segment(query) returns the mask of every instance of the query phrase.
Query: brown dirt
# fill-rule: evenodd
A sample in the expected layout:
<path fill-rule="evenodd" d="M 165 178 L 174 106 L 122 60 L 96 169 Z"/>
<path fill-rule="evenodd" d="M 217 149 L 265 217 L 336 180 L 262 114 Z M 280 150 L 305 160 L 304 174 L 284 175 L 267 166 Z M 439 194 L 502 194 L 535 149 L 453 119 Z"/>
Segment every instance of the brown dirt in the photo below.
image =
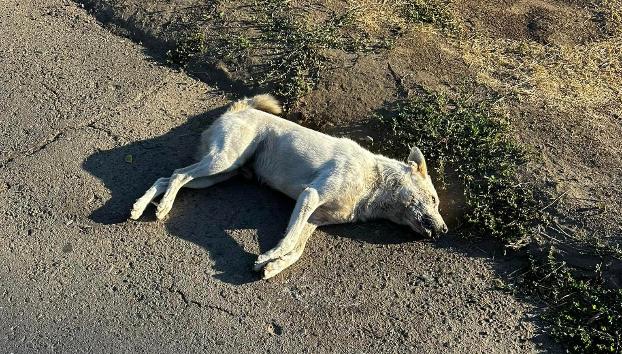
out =
<path fill-rule="evenodd" d="M 398 98 L 402 93 L 402 88 L 411 89 L 421 86 L 434 90 L 449 91 L 451 83 L 461 82 L 469 77 L 470 71 L 458 53 L 448 51 L 448 40 L 435 32 L 422 31 L 410 33 L 399 39 L 394 48 L 382 55 L 362 56 L 353 62 L 350 57 L 334 59 L 335 64 L 322 75 L 319 87 L 301 99 L 298 105 L 294 107 L 293 112 L 302 112 L 303 123 L 337 134 L 354 126 L 369 117 L 370 113 Z"/>
<path fill-rule="evenodd" d="M 591 1 L 510 0 L 506 0 L 491 2 L 476 0 L 460 0 L 452 3 L 453 12 L 460 20 L 469 34 L 494 38 L 501 38 L 522 41 L 533 41 L 543 44 L 584 44 L 595 40 L 604 38 L 603 27 L 594 19 L 595 15 L 590 9 Z"/>

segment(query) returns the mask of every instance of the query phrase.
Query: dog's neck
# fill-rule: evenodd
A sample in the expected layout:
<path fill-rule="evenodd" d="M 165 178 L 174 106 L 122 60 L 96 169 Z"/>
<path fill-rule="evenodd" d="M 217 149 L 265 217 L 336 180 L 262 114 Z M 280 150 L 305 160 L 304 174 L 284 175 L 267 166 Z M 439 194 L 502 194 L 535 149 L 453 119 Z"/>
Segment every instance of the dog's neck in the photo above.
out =
<path fill-rule="evenodd" d="M 357 219 L 364 221 L 372 219 L 387 218 L 394 214 L 394 200 L 396 191 L 399 187 L 403 171 L 400 162 L 382 156 L 378 156 L 376 163 L 373 182 L 368 193 L 361 201 L 359 205 Z"/>

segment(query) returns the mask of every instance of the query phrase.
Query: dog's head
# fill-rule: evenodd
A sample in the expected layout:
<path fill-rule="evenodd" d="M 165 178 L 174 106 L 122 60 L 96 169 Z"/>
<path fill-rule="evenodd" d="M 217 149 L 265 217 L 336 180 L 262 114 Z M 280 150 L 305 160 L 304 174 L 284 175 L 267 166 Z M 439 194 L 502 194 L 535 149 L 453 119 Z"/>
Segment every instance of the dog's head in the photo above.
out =
<path fill-rule="evenodd" d="M 410 152 L 408 159 L 407 164 L 403 165 L 403 169 L 393 190 L 393 212 L 390 219 L 397 223 L 409 226 L 416 232 L 427 237 L 436 237 L 447 232 L 448 228 L 439 212 L 439 199 L 427 170 L 427 166 L 422 152 L 417 147 L 413 147 Z"/>

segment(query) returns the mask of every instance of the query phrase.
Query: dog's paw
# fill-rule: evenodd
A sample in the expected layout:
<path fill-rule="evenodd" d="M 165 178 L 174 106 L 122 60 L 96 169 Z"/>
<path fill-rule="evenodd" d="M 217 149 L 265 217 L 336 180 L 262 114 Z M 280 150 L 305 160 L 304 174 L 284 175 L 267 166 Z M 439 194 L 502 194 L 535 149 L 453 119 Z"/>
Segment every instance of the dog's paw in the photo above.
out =
<path fill-rule="evenodd" d="M 141 203 L 140 200 L 135 203 L 134 204 L 130 213 L 130 219 L 135 220 L 139 219 L 142 215 L 146 207 L 147 206 L 143 205 L 145 203 Z"/>
<path fill-rule="evenodd" d="M 253 268 L 255 271 L 259 271 L 263 268 L 265 264 L 272 260 L 273 260 L 273 256 L 270 252 L 266 252 L 266 253 L 259 255 L 257 259 L 254 264 Z"/>
<path fill-rule="evenodd" d="M 280 249 L 276 248 L 268 251 L 262 254 L 260 254 L 254 264 L 253 269 L 256 271 L 261 271 L 267 263 L 277 260 L 282 257 L 281 256 Z"/>
<path fill-rule="evenodd" d="M 130 213 L 130 219 L 134 220 L 138 220 L 141 217 L 142 213 L 142 212 L 136 209 L 132 209 Z"/>
<path fill-rule="evenodd" d="M 284 270 L 288 266 L 284 266 L 283 262 L 280 260 L 276 260 L 266 264 L 263 268 L 262 275 L 262 279 L 266 280 L 275 276 Z"/>
<path fill-rule="evenodd" d="M 257 272 L 261 271 L 264 267 L 270 260 L 271 259 L 266 260 L 262 260 L 258 259 L 259 260 L 256 260 L 253 266 L 253 270 Z"/>
<path fill-rule="evenodd" d="M 260 255 L 254 265 L 254 271 L 262 271 L 262 278 L 267 279 L 271 278 L 280 273 L 289 267 L 296 262 L 299 258 L 302 252 L 300 251 L 294 251 L 289 253 L 282 256 L 272 254 L 271 255 L 269 251 L 262 255 Z"/>
<path fill-rule="evenodd" d="M 156 216 L 158 220 L 163 220 L 168 214 L 171 209 L 171 206 L 167 204 L 161 203 L 160 203 L 157 208 L 156 212 Z"/>

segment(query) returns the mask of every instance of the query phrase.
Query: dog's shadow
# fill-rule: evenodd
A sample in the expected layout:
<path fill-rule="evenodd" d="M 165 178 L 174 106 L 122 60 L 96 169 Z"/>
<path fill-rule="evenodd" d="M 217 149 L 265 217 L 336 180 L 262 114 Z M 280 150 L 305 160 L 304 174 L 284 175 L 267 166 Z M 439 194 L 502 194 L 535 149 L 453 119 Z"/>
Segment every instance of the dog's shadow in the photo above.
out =
<path fill-rule="evenodd" d="M 257 280 L 259 276 L 250 269 L 257 255 L 248 252 L 230 235 L 235 230 L 256 229 L 260 250 L 266 251 L 277 243 L 286 226 L 293 201 L 267 188 L 259 188 L 251 181 L 236 177 L 210 188 L 200 190 L 184 189 L 180 192 L 165 224 L 171 234 L 204 247 L 209 253 L 215 265 L 216 277 L 226 282 L 240 284 Z M 157 178 L 170 175 L 175 169 L 192 164 L 200 133 L 224 112 L 223 107 L 191 118 L 183 124 L 160 136 L 135 142 L 107 150 L 101 150 L 87 157 L 82 166 L 87 171 L 101 180 L 110 194 L 108 200 L 90 214 L 89 219 L 101 224 L 119 224 L 128 222 L 129 212 L 135 200 L 143 194 Z M 156 222 L 153 206 L 149 206 L 138 222 Z"/>

